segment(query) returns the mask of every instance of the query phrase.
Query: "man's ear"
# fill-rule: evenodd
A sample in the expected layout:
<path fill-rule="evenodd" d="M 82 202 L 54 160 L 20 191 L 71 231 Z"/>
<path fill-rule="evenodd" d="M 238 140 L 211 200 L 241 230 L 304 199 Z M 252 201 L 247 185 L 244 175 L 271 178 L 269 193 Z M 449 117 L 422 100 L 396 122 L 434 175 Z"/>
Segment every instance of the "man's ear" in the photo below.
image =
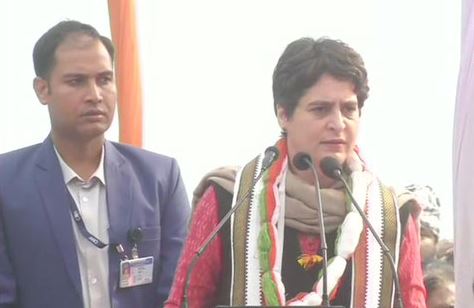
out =
<path fill-rule="evenodd" d="M 33 81 L 33 87 L 38 98 L 41 104 L 46 105 L 48 104 L 49 92 L 49 86 L 48 81 L 40 77 L 35 77 Z"/>
<path fill-rule="evenodd" d="M 277 108 L 277 116 L 279 125 L 282 130 L 285 131 L 286 129 L 287 124 L 288 120 L 287 112 L 286 111 L 282 106 L 278 105 Z"/>

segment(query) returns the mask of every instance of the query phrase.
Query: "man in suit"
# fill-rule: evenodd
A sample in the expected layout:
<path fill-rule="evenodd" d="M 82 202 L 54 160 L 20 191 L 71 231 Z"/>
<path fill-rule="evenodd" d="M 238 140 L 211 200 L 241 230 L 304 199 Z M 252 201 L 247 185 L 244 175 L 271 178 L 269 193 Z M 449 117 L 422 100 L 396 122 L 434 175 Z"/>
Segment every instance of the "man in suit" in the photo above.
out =
<path fill-rule="evenodd" d="M 33 53 L 35 71 L 34 88 L 40 102 L 48 107 L 52 131 L 43 143 L 0 155 L 0 307 L 31 308 L 96 308 L 121 307 L 125 308 L 160 307 L 167 297 L 185 235 L 190 209 L 178 166 L 174 159 L 139 149 L 105 140 L 104 134 L 111 124 L 116 104 L 116 90 L 113 68 L 114 49 L 110 40 L 100 35 L 92 26 L 73 21 L 64 21 L 51 28 L 36 43 Z"/>

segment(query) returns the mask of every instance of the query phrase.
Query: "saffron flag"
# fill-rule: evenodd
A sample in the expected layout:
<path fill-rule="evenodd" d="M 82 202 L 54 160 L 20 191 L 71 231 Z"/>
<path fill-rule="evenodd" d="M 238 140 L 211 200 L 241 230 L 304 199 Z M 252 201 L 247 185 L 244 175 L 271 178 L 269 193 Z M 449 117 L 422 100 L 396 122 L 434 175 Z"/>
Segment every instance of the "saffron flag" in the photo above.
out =
<path fill-rule="evenodd" d="M 119 138 L 120 142 L 138 146 L 142 146 L 142 100 L 141 77 L 139 58 L 139 52 L 137 34 L 135 0 L 108 0 L 112 39 L 116 48 L 116 78 L 118 98 L 119 132 Z"/>

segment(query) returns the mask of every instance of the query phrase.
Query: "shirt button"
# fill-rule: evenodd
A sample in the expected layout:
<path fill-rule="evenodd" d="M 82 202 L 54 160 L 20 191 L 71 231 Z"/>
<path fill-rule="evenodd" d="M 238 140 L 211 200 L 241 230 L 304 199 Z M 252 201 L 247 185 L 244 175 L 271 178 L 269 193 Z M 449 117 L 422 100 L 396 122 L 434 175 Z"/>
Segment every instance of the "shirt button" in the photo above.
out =
<path fill-rule="evenodd" d="M 82 201 L 84 202 L 88 202 L 88 198 L 84 196 L 83 198 L 82 196 Z"/>
<path fill-rule="evenodd" d="M 91 284 L 95 285 L 97 282 L 97 278 L 96 279 L 95 277 L 91 278 L 91 282 L 90 280 Z"/>

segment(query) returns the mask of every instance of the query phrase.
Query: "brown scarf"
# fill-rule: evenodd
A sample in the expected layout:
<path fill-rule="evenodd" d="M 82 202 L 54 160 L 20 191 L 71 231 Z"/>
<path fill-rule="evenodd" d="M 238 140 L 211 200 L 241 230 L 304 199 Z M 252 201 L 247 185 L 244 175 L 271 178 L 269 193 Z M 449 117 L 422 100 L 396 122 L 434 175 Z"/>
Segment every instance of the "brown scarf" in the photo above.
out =
<path fill-rule="evenodd" d="M 300 179 L 288 169 L 286 180 L 286 194 L 285 225 L 304 233 L 317 234 L 320 232 L 318 214 L 318 207 L 315 189 L 313 185 L 308 184 Z M 329 188 L 321 189 L 321 198 L 323 205 L 323 211 L 326 233 L 330 233 L 334 231 L 339 227 L 347 213 L 345 202 L 345 195 L 342 189 L 342 184 Z M 214 183 L 220 186 L 233 195 L 234 183 L 238 167 L 233 166 L 217 168 L 205 175 L 194 191 L 192 203 L 194 209 L 209 185 Z"/>

